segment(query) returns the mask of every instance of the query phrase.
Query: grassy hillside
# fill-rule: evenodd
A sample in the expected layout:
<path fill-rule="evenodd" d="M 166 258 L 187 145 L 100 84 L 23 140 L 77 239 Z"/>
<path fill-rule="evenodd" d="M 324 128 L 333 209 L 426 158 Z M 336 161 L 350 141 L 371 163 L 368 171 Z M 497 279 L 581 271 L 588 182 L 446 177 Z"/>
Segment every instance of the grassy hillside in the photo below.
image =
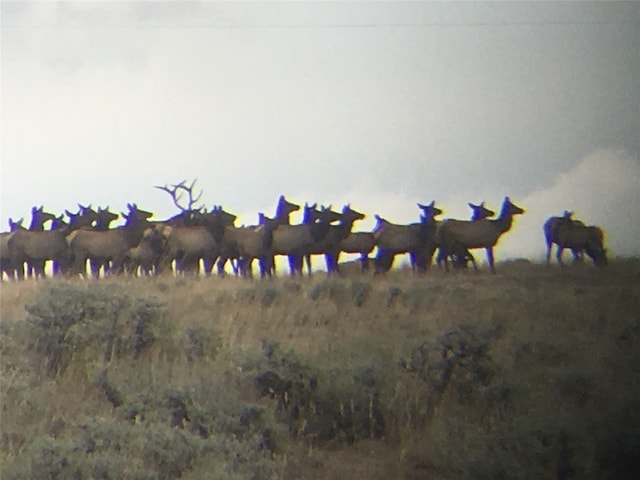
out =
<path fill-rule="evenodd" d="M 614 261 L 605 271 L 584 265 L 562 269 L 523 262 L 498 264 L 498 274 L 463 272 L 449 275 L 436 271 L 420 278 L 404 270 L 377 277 L 348 273 L 337 279 L 318 273 L 311 278 L 250 281 L 232 278 L 118 278 L 89 281 L 60 279 L 1 284 L 1 350 L 2 440 L 0 455 L 1 479 L 27 478 L 200 479 L 390 479 L 567 479 L 640 478 L 640 260 Z"/>

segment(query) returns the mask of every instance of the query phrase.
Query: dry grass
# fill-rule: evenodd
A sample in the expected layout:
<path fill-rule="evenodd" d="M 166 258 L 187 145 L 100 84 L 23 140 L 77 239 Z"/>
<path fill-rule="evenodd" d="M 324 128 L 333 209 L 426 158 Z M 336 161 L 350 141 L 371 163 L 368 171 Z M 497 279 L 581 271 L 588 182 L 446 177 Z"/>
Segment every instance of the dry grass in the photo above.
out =
<path fill-rule="evenodd" d="M 640 443 L 638 411 L 640 340 L 640 260 L 620 260 L 601 271 L 587 265 L 562 269 L 524 262 L 498 264 L 498 274 L 434 271 L 420 278 L 402 269 L 377 278 L 348 270 L 340 279 L 317 273 L 312 278 L 251 281 L 233 278 L 117 278 L 86 281 L 57 279 L 2 284 L 0 310 L 2 322 L 2 479 L 46 474 L 48 478 L 67 478 L 71 471 L 84 478 L 202 478 L 636 478 Z M 81 308 L 84 313 L 52 344 L 65 346 L 57 370 L 51 368 L 51 350 L 39 351 L 34 338 L 49 340 L 47 332 L 34 326 L 50 310 L 59 317 Z M 257 396 L 255 378 L 273 373 L 281 383 L 269 384 L 274 398 Z M 105 321 L 117 302 L 124 302 L 113 321 L 117 349 Z M 62 285 L 69 298 L 59 306 L 49 293 Z M 149 317 L 149 326 L 141 335 L 141 319 Z M 40 311 L 28 313 L 25 305 L 40 305 Z M 189 415 L 174 422 L 182 407 Z M 115 353 L 106 360 L 105 345 Z"/>

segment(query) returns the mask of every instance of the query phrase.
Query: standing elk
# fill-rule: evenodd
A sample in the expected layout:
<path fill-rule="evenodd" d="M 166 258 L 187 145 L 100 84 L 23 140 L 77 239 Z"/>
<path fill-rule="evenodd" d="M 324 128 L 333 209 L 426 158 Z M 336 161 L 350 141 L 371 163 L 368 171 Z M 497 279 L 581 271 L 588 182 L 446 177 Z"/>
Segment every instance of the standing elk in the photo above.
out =
<path fill-rule="evenodd" d="M 369 256 L 374 249 L 376 245 L 375 237 L 373 232 L 351 232 L 348 236 L 339 243 L 339 248 L 338 255 L 336 258 L 336 265 L 339 261 L 339 256 L 341 252 L 360 255 L 361 271 L 363 273 L 369 270 Z"/>
<path fill-rule="evenodd" d="M 260 211 L 258 225 L 246 227 L 236 227 L 230 226 L 226 228 L 221 247 L 221 255 L 217 265 L 218 275 L 225 276 L 225 267 L 227 260 L 238 261 L 234 266 L 234 274 L 240 273 L 244 276 L 252 276 L 252 264 L 254 259 L 259 259 L 261 276 L 272 276 L 275 272 L 275 263 L 272 256 L 268 258 L 273 239 L 273 230 L 280 225 L 290 225 L 290 214 L 300 209 L 300 206 L 289 201 L 282 194 L 278 200 L 274 218 L 269 218 Z"/>
<path fill-rule="evenodd" d="M 273 230 L 272 255 L 285 255 L 288 257 L 290 272 L 290 276 L 302 275 L 302 262 L 304 257 L 311 249 L 315 243 L 322 240 L 329 232 L 330 223 L 339 219 L 339 214 L 332 211 L 329 207 L 318 210 L 316 204 L 310 205 L 305 204 L 302 223 L 295 225 L 279 225 Z"/>
<path fill-rule="evenodd" d="M 237 259 L 239 272 L 245 277 L 252 277 L 252 264 L 255 259 L 259 259 L 260 277 L 272 276 L 273 270 L 270 260 L 272 256 L 273 233 L 274 229 L 281 225 L 281 221 L 275 218 L 269 218 L 260 213 L 258 226 L 236 227 L 230 226 L 225 229 L 221 250 L 221 254 L 218 264 L 218 274 L 224 276 L 224 266 L 227 259 L 232 258 Z"/>
<path fill-rule="evenodd" d="M 148 276 L 156 273 L 156 269 L 159 262 L 164 251 L 166 240 L 161 229 L 154 226 L 146 228 L 140 241 L 136 246 L 127 250 L 123 257 L 123 271 L 128 274 L 137 275 L 139 269 L 141 276 Z"/>
<path fill-rule="evenodd" d="M 350 205 L 345 205 L 340 214 L 338 225 L 330 225 L 329 230 L 325 237 L 320 241 L 315 243 L 305 257 L 308 273 L 311 274 L 311 255 L 316 254 L 323 254 L 325 257 L 325 261 L 328 274 L 338 273 L 338 258 L 341 248 L 340 243 L 348 237 L 351 232 L 354 222 L 366 218 L 363 213 L 351 209 Z"/>
<path fill-rule="evenodd" d="M 582 226 L 586 225 L 582 221 L 573 219 L 573 212 L 565 210 L 562 217 L 554 216 L 550 217 L 543 225 L 543 229 L 545 237 L 546 247 L 546 263 L 549 264 L 550 262 L 551 253 L 553 244 L 556 243 L 558 248 L 560 248 L 557 236 L 557 229 L 560 224 L 566 226 L 569 222 L 577 226 Z M 571 248 L 575 264 L 576 263 L 582 261 L 583 257 L 582 254 L 582 250 Z"/>
<path fill-rule="evenodd" d="M 169 268 L 171 263 L 175 261 L 177 275 L 189 272 L 197 273 L 200 261 L 203 261 L 205 275 L 209 275 L 213 266 L 220 255 L 220 250 L 225 229 L 235 222 L 236 216 L 223 210 L 221 206 L 216 206 L 209 212 L 203 212 L 194 213 L 193 226 L 160 226 L 155 228 L 161 228 L 166 241 L 159 268 L 161 272 Z"/>
<path fill-rule="evenodd" d="M 449 255 L 464 255 L 467 250 L 478 248 L 485 248 L 491 271 L 495 274 L 494 256 L 493 249 L 501 236 L 511 229 L 514 215 L 523 214 L 524 210 L 511 202 L 508 196 L 504 198 L 499 217 L 495 220 L 485 219 L 476 221 L 450 220 L 444 220 L 438 230 L 438 243 L 445 261 L 445 267 L 448 272 L 448 261 L 446 260 Z M 478 269 L 475 260 L 471 257 L 475 269 Z"/>
<path fill-rule="evenodd" d="M 112 265 L 107 273 L 117 273 L 121 271 L 123 259 L 127 251 L 139 243 L 146 228 L 150 226 L 148 220 L 153 214 L 147 211 L 141 210 L 134 204 L 126 204 L 130 212 L 121 214 L 126 221 L 125 225 L 105 231 L 100 231 L 85 229 L 76 230 L 69 234 L 67 239 L 72 259 L 72 271 L 76 274 L 86 274 L 86 260 L 98 259 L 104 262 L 110 261 Z M 91 276 L 95 276 L 97 272 L 91 272 Z"/>
<path fill-rule="evenodd" d="M 47 221 L 53 221 L 57 218 L 54 214 L 45 212 L 43 206 L 37 207 L 32 207 L 32 219 L 28 230 L 33 231 L 44 231 L 44 226 Z M 38 265 L 34 265 L 30 263 L 26 264 L 27 270 L 26 277 L 33 277 L 37 275 L 37 272 L 44 272 L 46 262 L 44 261 Z"/>
<path fill-rule="evenodd" d="M 8 240 L 8 249 L 11 259 L 11 265 L 17 270 L 18 278 L 24 278 L 23 266 L 25 262 L 33 267 L 33 277 L 45 276 L 44 264 L 49 260 L 54 261 L 60 269 L 65 268 L 69 265 L 69 253 L 66 238 L 72 227 L 56 218 L 51 230 L 37 231 L 19 229 L 12 234 Z"/>
<path fill-rule="evenodd" d="M 472 211 L 471 221 L 477 221 L 494 216 L 495 212 L 485 207 L 483 201 L 478 205 L 468 202 L 468 204 Z M 469 250 L 465 250 L 464 255 L 451 255 L 452 265 L 456 268 L 467 268 L 469 260 L 475 266 L 475 259 Z M 447 260 L 444 256 L 444 250 L 440 249 L 439 250 L 436 262 L 440 269 L 441 264 Z"/>
<path fill-rule="evenodd" d="M 116 213 L 109 211 L 109 207 L 103 208 L 99 207 L 96 213 L 96 216 L 93 227 L 84 227 L 87 228 L 91 228 L 97 231 L 104 231 L 109 230 L 111 223 L 117 219 L 120 216 Z M 89 262 L 89 267 L 91 276 L 99 276 L 100 269 L 103 269 L 104 274 L 106 274 L 110 266 L 110 261 L 107 259 L 91 258 Z"/>
<path fill-rule="evenodd" d="M 607 265 L 606 251 L 603 245 L 604 241 L 604 233 L 601 228 L 594 226 L 588 226 L 574 220 L 565 211 L 565 216 L 561 217 L 555 225 L 553 232 L 553 242 L 557 244 L 557 252 L 556 257 L 559 264 L 563 266 L 562 255 L 565 248 L 570 248 L 574 254 L 574 262 L 575 260 L 575 251 L 582 251 L 586 252 L 596 266 L 603 267 Z"/>
<path fill-rule="evenodd" d="M 9 232 L 0 232 L 0 277 L 4 272 L 9 280 L 14 280 L 17 275 L 17 269 L 13 264 L 9 248 L 8 240 L 14 232 L 20 229 L 25 229 L 22 225 L 24 219 L 22 218 L 16 221 L 9 218 Z"/>
<path fill-rule="evenodd" d="M 436 223 L 435 217 L 441 214 L 442 210 L 435 206 L 435 200 L 427 205 L 417 204 L 423 211 L 420 222 L 404 225 L 394 224 L 376 214 L 377 224 L 373 233 L 378 251 L 375 262 L 375 274 L 383 273 L 391 270 L 395 255 L 409 253 L 419 272 L 424 272 L 428 270 L 436 247 L 435 239 Z"/>
<path fill-rule="evenodd" d="M 188 186 L 185 180 L 171 186 L 166 185 L 154 187 L 169 194 L 175 206 L 180 210 L 179 214 L 166 221 L 157 223 L 156 228 L 160 230 L 166 240 L 165 248 L 156 270 L 161 272 L 171 268 L 171 264 L 175 262 L 175 270 L 177 274 L 183 274 L 188 272 L 197 273 L 202 259 L 205 274 L 209 275 L 219 255 L 222 238 L 226 227 L 233 224 L 236 217 L 226 212 L 219 206 L 214 206 L 211 212 L 206 212 L 203 205 L 195 206 L 202 196 L 202 189 L 198 194 L 194 194 L 195 180 Z M 185 192 L 187 196 L 186 205 L 181 201 Z"/>
<path fill-rule="evenodd" d="M 69 219 L 66 228 L 63 224 L 62 216 L 56 220 L 59 226 L 58 228 L 65 228 L 67 229 L 68 234 L 79 229 L 89 229 L 93 228 L 94 222 L 98 221 L 98 213 L 90 206 L 92 205 L 85 206 L 78 204 L 79 209 L 77 213 L 73 213 L 65 209 L 65 213 Z M 69 261 L 67 261 L 62 264 L 57 260 L 53 260 L 53 272 L 54 276 L 62 273 L 67 274 L 71 266 Z"/>

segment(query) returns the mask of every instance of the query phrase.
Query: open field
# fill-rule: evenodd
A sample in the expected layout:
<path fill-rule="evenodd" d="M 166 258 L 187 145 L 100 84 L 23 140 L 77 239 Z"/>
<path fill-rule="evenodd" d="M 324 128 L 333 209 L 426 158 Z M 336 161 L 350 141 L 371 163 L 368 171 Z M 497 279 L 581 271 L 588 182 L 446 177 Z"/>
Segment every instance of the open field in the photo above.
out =
<path fill-rule="evenodd" d="M 461 479 L 640 479 L 640 259 L 615 260 L 602 271 L 586 264 L 563 269 L 521 261 L 498 264 L 498 274 L 434 271 L 420 278 L 400 269 L 378 277 L 349 272 L 337 279 L 318 273 L 303 279 L 278 278 L 266 281 L 225 278 L 109 278 L 92 281 L 55 279 L 1 284 L 1 478 L 226 479 Z"/>

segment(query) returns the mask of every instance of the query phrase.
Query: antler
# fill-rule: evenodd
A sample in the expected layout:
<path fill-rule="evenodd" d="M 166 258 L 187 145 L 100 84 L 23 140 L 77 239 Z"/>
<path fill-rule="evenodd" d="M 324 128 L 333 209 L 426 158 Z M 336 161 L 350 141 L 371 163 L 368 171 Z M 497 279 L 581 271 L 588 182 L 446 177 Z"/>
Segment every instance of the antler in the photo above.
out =
<path fill-rule="evenodd" d="M 203 192 L 202 190 L 194 197 L 193 190 L 197 180 L 195 178 L 190 185 L 186 186 L 186 180 L 183 181 L 170 187 L 168 185 L 162 186 L 155 186 L 155 187 L 168 193 L 171 197 L 174 203 L 181 211 L 185 212 L 197 210 L 202 210 L 203 204 L 194 209 L 194 204 L 200 200 Z M 188 196 L 188 205 L 185 207 L 180 204 L 180 200 L 184 192 L 187 192 Z"/>

